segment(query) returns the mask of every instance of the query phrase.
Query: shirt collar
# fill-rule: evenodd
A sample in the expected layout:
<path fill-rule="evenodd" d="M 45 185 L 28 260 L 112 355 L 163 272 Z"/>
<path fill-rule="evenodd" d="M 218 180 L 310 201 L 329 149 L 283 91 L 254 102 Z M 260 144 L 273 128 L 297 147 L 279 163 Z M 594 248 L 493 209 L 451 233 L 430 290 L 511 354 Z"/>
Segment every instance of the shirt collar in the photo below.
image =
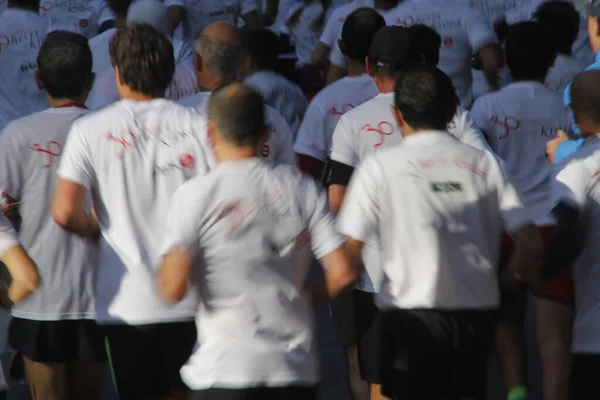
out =
<path fill-rule="evenodd" d="M 414 143 L 412 144 L 419 143 L 437 143 L 439 140 L 449 136 L 449 133 L 445 131 L 430 130 L 428 131 L 424 131 L 420 132 L 404 137 L 404 143 Z"/>
<path fill-rule="evenodd" d="M 517 88 L 519 87 L 524 88 L 546 88 L 545 84 L 541 82 L 537 81 L 519 81 L 517 82 L 513 82 L 506 86 L 506 87 Z"/>

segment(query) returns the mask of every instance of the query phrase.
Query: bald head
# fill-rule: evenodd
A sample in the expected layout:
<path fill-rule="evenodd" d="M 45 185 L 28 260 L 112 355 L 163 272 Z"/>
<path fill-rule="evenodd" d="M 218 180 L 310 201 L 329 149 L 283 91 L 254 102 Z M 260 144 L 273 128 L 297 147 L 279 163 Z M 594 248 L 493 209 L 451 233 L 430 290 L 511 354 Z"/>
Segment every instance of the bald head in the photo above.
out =
<path fill-rule="evenodd" d="M 244 64 L 245 56 L 245 50 L 242 41 L 242 36 L 237 28 L 227 23 L 221 22 L 217 22 L 205 28 L 195 41 L 195 50 L 202 62 L 202 67 L 207 70 L 210 74 L 221 79 L 225 83 L 232 82 L 237 79 Z"/>
<path fill-rule="evenodd" d="M 208 110 L 209 121 L 216 130 L 221 138 L 229 144 L 239 147 L 246 147 L 257 148 L 260 142 L 264 140 L 265 130 L 264 105 L 261 95 L 246 85 L 236 82 L 221 88 L 214 92 L 209 99 Z"/>
<path fill-rule="evenodd" d="M 581 73 L 575 77 L 572 83 L 570 92 L 571 96 L 571 106 L 577 123 L 583 135 L 595 134 L 600 132 L 600 88 L 597 83 L 600 81 L 600 70 L 590 70 Z"/>

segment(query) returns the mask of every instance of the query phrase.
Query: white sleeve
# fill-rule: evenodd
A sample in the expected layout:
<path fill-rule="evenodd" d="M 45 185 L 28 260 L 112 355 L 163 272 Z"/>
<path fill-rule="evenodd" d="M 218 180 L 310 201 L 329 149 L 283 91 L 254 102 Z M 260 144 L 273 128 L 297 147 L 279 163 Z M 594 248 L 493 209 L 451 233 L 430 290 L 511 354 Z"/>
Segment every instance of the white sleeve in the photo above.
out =
<path fill-rule="evenodd" d="M 473 105 L 469 114 L 471 119 L 482 134 L 485 140 L 486 137 L 490 139 L 488 135 L 491 133 L 491 128 L 489 124 L 490 120 L 490 116 L 486 106 L 486 101 L 482 98 L 478 98 L 480 99 L 476 99 Z"/>
<path fill-rule="evenodd" d="M 12 225 L 9 221 L 4 215 L 0 213 L 0 258 L 8 250 L 13 247 L 19 245 L 17 234 Z"/>
<path fill-rule="evenodd" d="M 164 0 L 164 4 L 166 7 L 175 6 L 185 7 L 185 0 Z"/>
<path fill-rule="evenodd" d="M 467 26 L 465 27 L 467 34 L 469 43 L 473 51 L 477 51 L 486 45 L 496 43 L 498 43 L 497 35 L 491 25 L 480 11 L 470 8 L 468 11 L 466 20 Z"/>
<path fill-rule="evenodd" d="M 22 132 L 14 128 L 14 124 L 9 124 L 0 135 L 0 191 L 16 200 L 21 198 L 23 184 L 25 179 L 23 165 L 29 157 L 23 152 L 21 146 L 18 142 L 22 136 Z"/>
<path fill-rule="evenodd" d="M 591 173 L 585 165 L 585 160 L 576 160 L 567 161 L 563 168 L 556 174 L 556 177 L 552 183 L 552 203 L 554 207 L 561 202 L 579 210 L 583 210 L 588 198 L 588 189 L 591 182 L 599 177 Z"/>
<path fill-rule="evenodd" d="M 199 223 L 196 217 L 198 212 L 198 204 L 202 204 L 206 203 L 205 201 L 199 202 L 199 197 L 196 184 L 192 187 L 185 183 L 174 192 L 164 219 L 165 222 L 160 251 L 163 256 L 174 250 L 181 248 L 189 250 L 196 251 L 199 244 Z"/>
<path fill-rule="evenodd" d="M 329 209 L 326 195 L 322 189 L 310 178 L 302 176 L 299 193 L 299 199 L 304 202 L 304 207 L 307 212 L 308 222 L 308 226 L 311 242 L 312 252 L 318 260 L 323 257 L 344 245 L 345 240 L 337 231 L 335 225 L 335 220 Z"/>
<path fill-rule="evenodd" d="M 104 22 L 116 19 L 114 14 L 110 8 L 107 2 L 107 0 L 96 0 L 97 2 L 98 16 L 99 14 L 98 21 L 98 26 L 101 26 Z"/>
<path fill-rule="evenodd" d="M 532 223 L 531 214 L 530 210 L 523 203 L 522 198 L 519 192 L 508 175 L 505 168 L 504 163 L 499 157 L 491 153 L 487 153 L 487 156 L 493 158 L 492 162 L 497 166 L 498 175 L 489 177 L 492 179 L 497 179 L 499 209 L 505 231 L 510 234 L 518 230 L 527 224 Z"/>
<path fill-rule="evenodd" d="M 57 173 L 59 177 L 76 183 L 90 189 L 92 183 L 94 178 L 94 172 L 91 160 L 91 153 L 89 144 L 83 134 L 79 129 L 76 121 L 71 127 L 63 151 Z"/>
<path fill-rule="evenodd" d="M 257 5 L 255 0 L 241 0 L 239 1 L 240 5 L 240 15 L 243 16 L 251 12 L 256 11 L 257 11 Z"/>
<path fill-rule="evenodd" d="M 354 171 L 344 198 L 340 212 L 338 216 L 338 228 L 342 234 L 359 241 L 364 242 L 377 230 L 379 219 L 379 189 L 382 182 L 383 176 L 381 168 L 374 156 L 370 156 Z"/>
<path fill-rule="evenodd" d="M 448 126 L 448 131 L 460 141 L 473 147 L 478 149 L 491 151 L 491 149 L 484 138 L 481 132 L 474 122 L 469 112 L 461 107 L 459 107 L 458 112 Z"/>
<path fill-rule="evenodd" d="M 308 108 L 299 129 L 294 146 L 295 153 L 306 155 L 324 162 L 328 156 L 330 150 L 327 146 L 327 140 L 328 132 L 326 132 L 326 115 L 316 104 L 311 103 Z"/>
<path fill-rule="evenodd" d="M 341 68 L 346 68 L 346 64 L 344 56 L 341 51 L 339 44 L 336 40 L 332 50 L 329 57 L 330 62 L 335 65 Z"/>
<path fill-rule="evenodd" d="M 320 41 L 330 47 L 330 49 L 333 49 L 337 39 L 341 36 L 340 21 L 339 22 L 340 16 L 335 11 L 329 18 L 326 23 L 321 35 Z"/>
<path fill-rule="evenodd" d="M 330 156 L 331 160 L 348 165 L 355 168 L 359 161 L 358 156 L 354 148 L 352 141 L 352 122 L 347 118 L 347 114 L 344 114 L 339 120 L 334 131 L 332 139 L 332 147 Z"/>

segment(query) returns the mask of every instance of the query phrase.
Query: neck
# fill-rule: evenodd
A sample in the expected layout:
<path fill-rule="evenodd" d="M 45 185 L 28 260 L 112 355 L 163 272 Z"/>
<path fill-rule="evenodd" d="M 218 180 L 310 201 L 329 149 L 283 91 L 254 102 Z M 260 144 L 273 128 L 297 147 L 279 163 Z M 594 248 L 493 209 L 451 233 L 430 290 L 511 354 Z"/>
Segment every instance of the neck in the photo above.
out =
<path fill-rule="evenodd" d="M 38 7 L 25 5 L 9 5 L 8 8 L 13 9 L 17 9 L 21 10 L 30 11 L 38 13 L 39 11 L 39 5 Z"/>
<path fill-rule="evenodd" d="M 347 57 L 346 56 L 347 71 L 347 75 L 351 77 L 357 77 L 362 75 L 366 73 L 366 67 L 364 63 L 361 63 L 357 61 L 351 60 Z"/>
<path fill-rule="evenodd" d="M 236 147 L 228 145 L 224 145 L 220 146 L 215 146 L 214 151 L 216 160 L 218 164 L 234 161 L 238 161 L 255 157 L 257 157 L 257 152 L 255 149 L 247 147 Z"/>
<path fill-rule="evenodd" d="M 387 0 L 375 0 L 374 4 L 374 8 L 377 10 L 389 10 L 395 7 L 398 3 L 396 2 L 391 1 Z"/>
<path fill-rule="evenodd" d="M 211 77 L 206 77 L 202 80 L 200 85 L 202 89 L 212 92 L 220 87 L 228 84 L 233 82 L 235 80 L 233 79 L 224 79 L 220 77 L 214 76 L 209 76 Z"/>
<path fill-rule="evenodd" d="M 84 96 L 76 97 L 78 98 L 66 99 L 67 98 L 61 99 L 57 99 L 53 98 L 50 96 L 48 96 L 48 101 L 50 108 L 57 108 L 64 107 L 69 105 L 76 106 L 85 107 L 84 104 L 85 103 Z"/>
<path fill-rule="evenodd" d="M 126 17 L 117 15 L 116 17 L 115 15 L 114 24 L 115 28 L 120 29 L 124 28 L 126 25 Z"/>
<path fill-rule="evenodd" d="M 132 91 L 128 91 L 130 92 L 122 93 L 121 95 L 121 99 L 132 100 L 138 102 L 144 102 L 151 101 L 157 98 L 161 98 L 163 96 L 152 96 L 148 95 L 138 92 Z"/>
<path fill-rule="evenodd" d="M 394 92 L 395 89 L 396 79 L 385 76 L 376 76 L 375 79 L 375 84 L 379 92 L 383 94 L 390 93 Z"/>
<path fill-rule="evenodd" d="M 520 82 L 518 83 L 525 82 L 533 82 L 545 84 L 545 78 L 513 78 L 513 82 L 515 83 Z"/>
<path fill-rule="evenodd" d="M 412 136 L 413 135 L 417 135 L 424 132 L 435 131 L 438 129 L 426 128 L 413 128 L 405 124 L 401 129 L 402 135 L 404 137 Z"/>

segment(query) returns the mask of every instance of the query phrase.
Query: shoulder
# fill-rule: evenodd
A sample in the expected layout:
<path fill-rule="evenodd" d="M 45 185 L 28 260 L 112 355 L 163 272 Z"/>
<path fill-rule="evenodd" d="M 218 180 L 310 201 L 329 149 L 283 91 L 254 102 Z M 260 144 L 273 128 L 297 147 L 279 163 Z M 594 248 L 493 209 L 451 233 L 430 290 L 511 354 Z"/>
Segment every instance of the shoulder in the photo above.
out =
<path fill-rule="evenodd" d="M 182 106 L 187 107 L 198 109 L 202 104 L 210 98 L 210 92 L 199 92 L 195 94 L 178 100 L 177 103 Z"/>

